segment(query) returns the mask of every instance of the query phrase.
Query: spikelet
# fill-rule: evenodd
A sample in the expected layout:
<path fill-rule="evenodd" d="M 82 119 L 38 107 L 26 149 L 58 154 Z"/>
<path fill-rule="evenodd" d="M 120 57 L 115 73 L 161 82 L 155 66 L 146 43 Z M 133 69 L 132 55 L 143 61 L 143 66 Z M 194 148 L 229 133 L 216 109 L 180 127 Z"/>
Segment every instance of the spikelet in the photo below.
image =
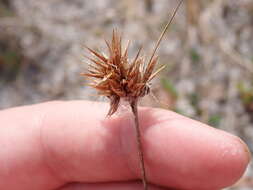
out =
<path fill-rule="evenodd" d="M 154 68 L 157 63 L 157 57 L 152 58 L 149 64 L 145 65 L 144 60 L 140 57 L 141 47 L 132 61 L 128 58 L 128 51 L 129 43 L 123 52 L 121 36 L 114 29 L 112 39 L 110 44 L 105 40 L 109 52 L 108 57 L 87 47 L 88 51 L 93 55 L 94 58 L 86 57 L 93 63 L 89 65 L 88 73 L 81 74 L 84 76 L 91 78 L 93 82 L 89 85 L 97 89 L 99 94 L 108 97 L 110 100 L 110 109 L 107 115 L 112 115 L 117 111 L 120 99 L 123 98 L 130 102 L 144 96 L 149 93 L 149 81 L 159 72 L 156 72 L 152 75 Z M 157 70 L 160 71 L 161 69 Z"/>

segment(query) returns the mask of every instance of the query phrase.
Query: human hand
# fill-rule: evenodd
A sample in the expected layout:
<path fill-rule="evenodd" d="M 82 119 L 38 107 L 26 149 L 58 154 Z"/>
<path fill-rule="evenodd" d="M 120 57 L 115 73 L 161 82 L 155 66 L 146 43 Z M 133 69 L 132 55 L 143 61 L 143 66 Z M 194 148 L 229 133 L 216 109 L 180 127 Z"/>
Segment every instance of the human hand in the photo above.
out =
<path fill-rule="evenodd" d="M 142 183 L 133 180 L 140 179 L 140 173 L 137 148 L 135 137 L 135 130 L 129 115 L 121 116 L 121 115 L 105 118 L 108 108 L 108 104 L 84 101 L 74 101 L 70 102 L 52 102 L 9 109 L 0 111 L 0 189 L 13 190 L 49 190 L 54 189 L 69 190 L 76 189 L 103 190 L 142 190 Z M 250 155 L 246 145 L 237 137 L 166 110 L 147 108 L 142 108 L 139 110 L 148 182 L 155 185 L 150 185 L 150 190 L 176 189 L 207 190 L 217 190 L 230 185 L 237 181 L 243 173 L 250 159 Z"/>

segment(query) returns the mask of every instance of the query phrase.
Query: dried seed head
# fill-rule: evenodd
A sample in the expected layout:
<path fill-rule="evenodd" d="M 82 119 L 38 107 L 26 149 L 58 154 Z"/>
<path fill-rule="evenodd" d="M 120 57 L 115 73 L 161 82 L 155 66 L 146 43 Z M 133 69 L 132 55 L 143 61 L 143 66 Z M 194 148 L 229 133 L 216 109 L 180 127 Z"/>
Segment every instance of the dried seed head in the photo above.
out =
<path fill-rule="evenodd" d="M 122 51 L 122 47 L 121 38 L 115 30 L 113 33 L 112 40 L 110 44 L 105 40 L 109 52 L 108 57 L 87 47 L 88 51 L 94 56 L 91 58 L 87 57 L 92 63 L 89 68 L 87 73 L 81 75 L 88 77 L 94 82 L 89 85 L 98 90 L 99 94 L 106 96 L 110 99 L 110 109 L 108 113 L 109 116 L 113 114 L 117 111 L 119 104 L 121 98 L 126 99 L 129 103 L 131 107 L 134 117 L 136 133 L 136 138 L 138 147 L 138 151 L 140 162 L 140 167 L 142 175 L 142 179 L 144 190 L 148 190 L 146 171 L 145 167 L 143 150 L 141 137 L 141 133 L 138 118 L 138 114 L 137 103 L 139 98 L 144 96 L 149 93 L 150 89 L 148 83 L 165 67 L 162 67 L 153 73 L 154 68 L 157 63 L 157 57 L 154 56 L 164 35 L 172 21 L 177 11 L 181 4 L 185 0 L 180 0 L 180 1 L 174 12 L 172 16 L 169 20 L 159 38 L 148 62 L 144 64 L 144 60 L 140 56 L 141 47 L 139 50 L 135 58 L 131 61 L 129 61 L 128 56 L 128 44 L 124 51 Z"/>
<path fill-rule="evenodd" d="M 138 101 L 138 98 L 142 97 L 149 93 L 150 89 L 148 84 L 164 67 L 164 66 L 159 69 L 153 73 L 154 68 L 157 63 L 157 57 L 154 56 L 159 46 L 162 39 L 175 16 L 180 6 L 184 0 L 180 0 L 172 16 L 169 20 L 161 34 L 152 53 L 150 60 L 145 64 L 143 59 L 139 58 L 141 47 L 139 50 L 134 60 L 130 62 L 128 58 L 128 44 L 126 48 L 122 53 L 122 42 L 121 38 L 115 30 L 113 33 L 111 44 L 105 41 L 109 52 L 108 56 L 104 56 L 104 55 L 87 47 L 86 47 L 93 56 L 93 58 L 87 57 L 92 63 L 89 68 L 88 73 L 84 73 L 81 75 L 88 77 L 94 82 L 89 85 L 98 90 L 99 94 L 106 96 L 110 99 L 110 109 L 107 115 L 111 115 L 117 111 L 121 97 L 130 102 L 130 104 Z"/>
<path fill-rule="evenodd" d="M 122 51 L 122 43 L 121 36 L 116 32 L 118 31 L 113 31 L 112 40 L 110 44 L 105 40 L 109 52 L 108 57 L 102 54 L 87 47 L 86 47 L 93 56 L 93 58 L 87 57 L 92 63 L 88 69 L 88 73 L 84 73 L 83 76 L 89 77 L 92 81 L 91 86 L 98 90 L 99 94 L 107 97 L 110 99 L 111 107 L 107 115 L 112 115 L 117 109 L 119 104 L 120 98 L 124 98 L 128 101 L 135 101 L 139 98 L 144 96 L 149 93 L 150 89 L 148 84 L 161 69 L 154 73 L 153 72 L 154 68 L 157 63 L 157 57 L 153 57 L 148 64 L 145 65 L 144 60 L 140 56 L 141 47 L 132 61 L 129 61 L 128 54 L 128 44 L 124 51 Z"/>

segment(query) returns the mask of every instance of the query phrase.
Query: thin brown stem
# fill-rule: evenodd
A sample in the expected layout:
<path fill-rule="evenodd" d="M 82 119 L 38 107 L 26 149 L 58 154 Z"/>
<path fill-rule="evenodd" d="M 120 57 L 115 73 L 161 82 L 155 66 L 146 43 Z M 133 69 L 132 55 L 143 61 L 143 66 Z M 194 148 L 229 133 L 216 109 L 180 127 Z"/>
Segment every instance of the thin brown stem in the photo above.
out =
<path fill-rule="evenodd" d="M 159 37 L 151 56 L 147 65 L 149 65 L 152 61 L 159 46 L 165 34 L 173 20 L 179 8 L 183 2 L 185 0 L 180 0 L 180 1 L 174 11 L 172 15 L 168 21 L 162 32 Z"/>
<path fill-rule="evenodd" d="M 144 159 L 144 155 L 143 148 L 141 131 L 140 129 L 138 115 L 137 100 L 134 100 L 130 102 L 130 104 L 134 117 L 135 126 L 136 132 L 136 139 L 138 147 L 138 151 L 140 164 L 141 173 L 142 177 L 142 181 L 144 189 L 144 190 L 148 190 L 147 180 L 145 166 Z"/>

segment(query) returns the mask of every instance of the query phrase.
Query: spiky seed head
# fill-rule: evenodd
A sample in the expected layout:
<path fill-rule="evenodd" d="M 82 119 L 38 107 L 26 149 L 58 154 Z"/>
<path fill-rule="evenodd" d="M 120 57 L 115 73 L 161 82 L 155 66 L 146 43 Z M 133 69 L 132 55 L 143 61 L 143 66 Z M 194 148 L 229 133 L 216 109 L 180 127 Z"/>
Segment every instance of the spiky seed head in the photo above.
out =
<path fill-rule="evenodd" d="M 121 36 L 114 29 L 113 33 L 111 43 L 105 41 L 108 49 L 108 57 L 96 51 L 86 47 L 93 57 L 87 57 L 92 64 L 89 64 L 88 72 L 81 75 L 88 77 L 92 81 L 89 85 L 97 89 L 99 94 L 108 97 L 110 100 L 110 109 L 107 115 L 112 115 L 117 111 L 121 97 L 129 101 L 135 101 L 139 98 L 144 96 L 149 93 L 150 89 L 148 83 L 159 72 L 156 72 L 152 75 L 154 68 L 157 63 L 157 57 L 152 58 L 152 60 L 145 66 L 144 60 L 140 57 L 141 47 L 132 61 L 129 61 L 128 54 L 128 45 L 122 52 L 122 43 Z"/>

